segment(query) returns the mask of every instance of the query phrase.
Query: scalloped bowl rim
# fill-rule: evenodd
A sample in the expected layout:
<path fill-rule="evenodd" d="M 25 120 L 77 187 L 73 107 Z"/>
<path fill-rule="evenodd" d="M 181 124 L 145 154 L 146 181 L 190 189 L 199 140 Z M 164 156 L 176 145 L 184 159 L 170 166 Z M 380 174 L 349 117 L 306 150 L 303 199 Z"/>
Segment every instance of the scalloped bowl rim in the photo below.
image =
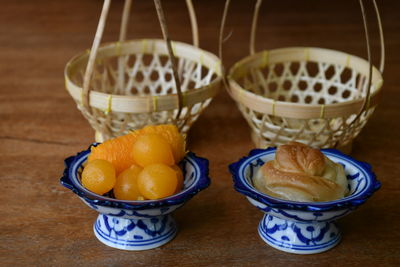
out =
<path fill-rule="evenodd" d="M 380 188 L 381 184 L 376 178 L 376 176 L 373 172 L 371 166 L 367 163 L 355 160 L 355 159 L 335 149 L 321 149 L 321 152 L 326 155 L 335 157 L 347 162 L 360 170 L 369 182 L 362 191 L 337 200 L 325 202 L 300 202 L 284 200 L 267 195 L 256 190 L 253 185 L 249 184 L 243 173 L 250 163 L 255 161 L 263 156 L 275 153 L 277 147 L 272 147 L 265 149 L 254 149 L 250 151 L 249 155 L 240 159 L 240 160 L 229 165 L 229 169 L 232 175 L 235 190 L 254 200 L 271 207 L 294 210 L 311 211 L 322 211 L 341 210 L 345 208 L 355 208 L 363 203 L 376 191 Z"/>
<path fill-rule="evenodd" d="M 69 157 L 64 160 L 65 164 L 65 167 L 63 175 L 60 179 L 60 183 L 65 187 L 71 190 L 81 198 L 91 204 L 108 207 L 139 210 L 148 209 L 159 207 L 163 207 L 182 204 L 202 190 L 203 190 L 209 186 L 211 181 L 208 175 L 209 170 L 208 167 L 209 163 L 207 159 L 196 156 L 193 152 L 188 152 L 184 158 L 186 160 L 196 169 L 197 178 L 189 187 L 174 195 L 164 198 L 155 200 L 133 201 L 120 200 L 95 194 L 82 186 L 77 176 L 77 172 L 85 161 L 90 153 L 91 146 L 96 146 L 100 143 L 92 143 L 88 149 L 77 153 L 77 155 Z"/>

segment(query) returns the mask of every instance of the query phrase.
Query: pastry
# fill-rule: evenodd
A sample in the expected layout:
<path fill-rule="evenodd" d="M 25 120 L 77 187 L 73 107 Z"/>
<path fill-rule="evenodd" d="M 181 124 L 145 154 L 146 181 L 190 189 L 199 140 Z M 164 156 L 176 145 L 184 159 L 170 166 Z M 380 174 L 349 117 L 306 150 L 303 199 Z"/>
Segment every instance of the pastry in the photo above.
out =
<path fill-rule="evenodd" d="M 329 201 L 343 198 L 347 193 L 347 179 L 343 167 L 339 164 L 333 162 L 317 149 L 314 149 L 301 143 L 295 142 L 291 142 L 287 144 L 279 146 L 277 149 L 274 160 L 266 162 L 258 171 L 254 180 L 254 184 L 257 190 L 274 197 L 292 201 L 309 202 Z"/>

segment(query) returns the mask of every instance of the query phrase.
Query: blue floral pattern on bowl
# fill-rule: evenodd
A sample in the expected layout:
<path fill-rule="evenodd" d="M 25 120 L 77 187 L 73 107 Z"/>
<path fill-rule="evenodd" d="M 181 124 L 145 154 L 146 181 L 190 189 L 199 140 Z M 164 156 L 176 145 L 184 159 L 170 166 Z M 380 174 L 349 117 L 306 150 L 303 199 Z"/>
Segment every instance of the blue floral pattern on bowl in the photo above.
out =
<path fill-rule="evenodd" d="M 79 153 L 75 156 L 70 157 L 65 160 L 65 168 L 63 176 L 60 180 L 61 184 L 71 190 L 80 197 L 85 204 L 100 213 L 93 227 L 95 235 L 100 241 L 109 246 L 126 250 L 144 250 L 158 247 L 168 242 L 174 238 L 177 232 L 177 227 L 175 222 L 170 213 L 185 204 L 186 202 L 200 191 L 208 187 L 210 183 L 210 179 L 208 176 L 208 160 L 198 157 L 190 151 L 180 163 L 184 177 L 184 187 L 182 191 L 169 197 L 157 200 L 135 201 L 128 201 L 118 200 L 105 195 L 104 196 L 98 195 L 88 190 L 82 186 L 80 178 L 82 173 L 83 165 L 87 160 L 91 146 L 95 146 L 98 144 L 93 144 L 86 150 Z"/>
<path fill-rule="evenodd" d="M 321 149 L 321 152 L 333 161 L 339 163 L 344 167 L 348 180 L 349 192 L 348 196 L 338 200 L 326 202 L 298 202 L 279 199 L 259 192 L 253 185 L 253 177 L 264 163 L 274 159 L 276 148 L 252 150 L 249 155 L 234 163 L 229 166 L 233 179 L 235 190 L 246 196 L 251 203 L 265 213 L 258 227 L 259 236 L 271 246 L 284 251 L 299 254 L 311 254 L 325 251 L 335 246 L 340 241 L 341 235 L 334 221 L 346 215 L 365 202 L 382 185 L 377 180 L 369 164 L 358 161 L 334 149 Z"/>

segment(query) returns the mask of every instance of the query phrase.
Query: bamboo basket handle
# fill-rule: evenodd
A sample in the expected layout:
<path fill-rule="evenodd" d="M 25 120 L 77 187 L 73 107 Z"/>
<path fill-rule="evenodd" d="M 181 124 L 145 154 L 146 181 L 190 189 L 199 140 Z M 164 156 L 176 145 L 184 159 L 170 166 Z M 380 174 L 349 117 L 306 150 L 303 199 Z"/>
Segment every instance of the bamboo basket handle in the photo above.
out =
<path fill-rule="evenodd" d="M 127 28 L 128 24 L 131 7 L 132 0 L 125 0 L 124 5 L 121 22 L 119 37 L 119 43 L 117 44 L 118 48 L 118 51 L 120 51 L 120 47 L 121 43 L 125 41 L 126 39 Z M 124 91 L 125 77 L 125 70 L 124 59 L 119 54 L 118 56 L 118 77 L 117 86 L 117 90 L 121 95 Z"/>
<path fill-rule="evenodd" d="M 370 45 L 370 41 L 368 28 L 367 15 L 364 6 L 363 0 L 359 0 L 363 21 L 366 42 L 367 48 L 367 53 L 369 65 L 368 79 L 367 84 L 367 90 L 366 95 L 364 99 L 363 104 L 360 110 L 356 116 L 346 127 L 349 128 L 358 121 L 361 117 L 362 113 L 368 109 L 369 107 L 372 78 L 372 71 L 373 67 L 372 60 Z M 378 19 L 378 24 L 380 29 L 381 45 L 383 41 L 383 36 L 381 28 L 380 18 L 379 14 L 375 0 L 373 0 L 376 14 Z M 384 50 L 381 46 L 381 58 L 380 66 L 381 72 L 383 71 L 384 61 Z M 337 140 L 334 146 L 335 148 L 339 146 L 339 142 L 343 139 L 345 132 L 344 130 Z M 383 58 L 382 56 L 383 51 Z"/>
<path fill-rule="evenodd" d="M 255 42 L 258 18 L 260 7 L 262 3 L 262 0 L 257 0 L 254 11 L 251 28 L 250 39 L 250 46 L 249 44 L 250 55 L 253 55 L 255 52 Z"/>
<path fill-rule="evenodd" d="M 372 60 L 370 45 L 370 41 L 368 28 L 367 15 L 364 7 L 364 3 L 363 0 L 359 0 L 363 21 L 367 51 L 367 55 L 369 64 L 368 78 L 367 85 L 367 90 L 366 95 L 364 99 L 363 104 L 360 110 L 353 120 L 347 125 L 347 128 L 349 128 L 356 122 L 361 118 L 362 113 L 368 109 L 370 99 L 370 95 L 372 79 L 372 71 L 373 67 Z M 343 131 L 339 138 L 337 140 L 334 146 L 335 148 L 339 146 L 339 143 L 342 139 L 343 138 L 346 131 Z M 375 2 L 375 0 L 372 1 Z"/>
<path fill-rule="evenodd" d="M 89 104 L 89 99 L 90 81 L 93 74 L 94 66 L 96 59 L 98 49 L 101 41 L 105 26 L 106 21 L 110 6 L 111 0 L 104 0 L 104 2 L 102 10 L 97 28 L 94 40 L 91 48 L 87 65 L 83 81 L 82 100 L 82 104 L 85 109 L 92 115 L 92 110 Z"/>
<path fill-rule="evenodd" d="M 186 0 L 186 4 L 188 9 L 190 19 L 192 35 L 192 41 L 194 46 L 199 47 L 199 35 L 197 19 L 195 11 L 193 5 L 192 0 Z M 120 29 L 119 41 L 122 42 L 126 40 L 127 25 L 129 21 L 129 15 L 130 13 L 132 0 L 125 0 L 123 11 L 121 24 Z"/>
<path fill-rule="evenodd" d="M 378 7 L 376 3 L 376 0 L 373 0 L 373 3 L 377 21 L 379 33 L 380 43 L 380 58 L 379 69 L 382 74 L 384 70 L 385 58 L 385 52 L 384 37 L 380 14 Z M 249 46 L 250 54 L 252 56 L 255 52 L 255 43 L 259 12 L 261 4 L 262 4 L 262 0 L 257 0 L 254 11 L 251 29 Z M 364 9 L 362 5 L 362 13 Z"/>
<path fill-rule="evenodd" d="M 223 50 L 224 34 L 224 30 L 228 11 L 230 3 L 230 0 L 226 0 L 221 21 L 220 29 L 219 34 L 218 52 L 221 63 L 223 63 Z M 230 87 L 227 81 L 225 70 L 225 68 L 222 68 L 222 80 L 227 91 L 230 92 Z"/>
<path fill-rule="evenodd" d="M 122 16 L 121 25 L 120 27 L 119 42 L 122 42 L 126 40 L 127 27 L 129 19 L 131 7 L 132 0 L 125 0 Z"/>
<path fill-rule="evenodd" d="M 363 0 L 359 0 L 360 5 L 362 14 L 364 27 L 366 43 L 367 45 L 367 53 L 369 65 L 369 69 L 367 86 L 367 90 L 365 99 L 362 107 L 359 113 L 349 126 L 352 124 L 361 116 L 362 112 L 368 108 L 367 106 L 369 101 L 372 78 L 372 67 L 373 69 L 371 50 L 370 45 L 370 41 L 368 28 L 367 15 L 364 6 Z"/>
<path fill-rule="evenodd" d="M 193 45 L 197 47 L 199 47 L 199 36 L 197 19 L 195 11 L 193 5 L 192 0 L 186 0 L 186 3 L 188 10 L 191 24 L 192 34 Z"/>
<path fill-rule="evenodd" d="M 382 74 L 384 70 L 385 60 L 385 47 L 383 29 L 380 14 L 378 6 L 376 2 L 376 0 L 373 0 L 374 8 L 377 19 L 379 31 L 380 45 L 381 53 L 380 58 L 380 62 L 379 69 Z"/>
<path fill-rule="evenodd" d="M 169 59 L 171 62 L 173 74 L 173 77 L 175 82 L 178 100 L 178 111 L 176 115 L 175 120 L 178 120 L 180 116 L 182 109 L 183 105 L 182 96 L 181 85 L 178 72 L 177 69 L 177 65 L 176 58 L 173 51 L 170 37 L 169 35 L 167 26 L 162 6 L 160 0 L 154 0 L 155 5 L 162 32 L 165 43 L 166 42 Z"/>

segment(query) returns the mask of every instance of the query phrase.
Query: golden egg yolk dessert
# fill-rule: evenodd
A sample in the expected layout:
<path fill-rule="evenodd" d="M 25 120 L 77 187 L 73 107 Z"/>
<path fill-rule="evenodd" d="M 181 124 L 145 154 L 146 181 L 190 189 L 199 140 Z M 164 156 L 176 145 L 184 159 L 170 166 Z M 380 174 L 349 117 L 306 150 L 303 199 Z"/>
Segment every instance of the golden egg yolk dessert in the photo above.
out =
<path fill-rule="evenodd" d="M 91 147 L 91 152 L 88 158 L 88 162 L 82 173 L 82 186 L 97 194 L 102 195 L 112 190 L 115 198 L 121 200 L 144 200 L 149 199 L 153 200 L 167 197 L 180 192 L 182 190 L 184 177 L 181 169 L 177 164 L 182 160 L 186 153 L 185 146 L 185 140 L 175 125 L 166 124 L 168 125 L 154 125 L 145 127 L 122 136 L 111 139 L 95 147 Z"/>

